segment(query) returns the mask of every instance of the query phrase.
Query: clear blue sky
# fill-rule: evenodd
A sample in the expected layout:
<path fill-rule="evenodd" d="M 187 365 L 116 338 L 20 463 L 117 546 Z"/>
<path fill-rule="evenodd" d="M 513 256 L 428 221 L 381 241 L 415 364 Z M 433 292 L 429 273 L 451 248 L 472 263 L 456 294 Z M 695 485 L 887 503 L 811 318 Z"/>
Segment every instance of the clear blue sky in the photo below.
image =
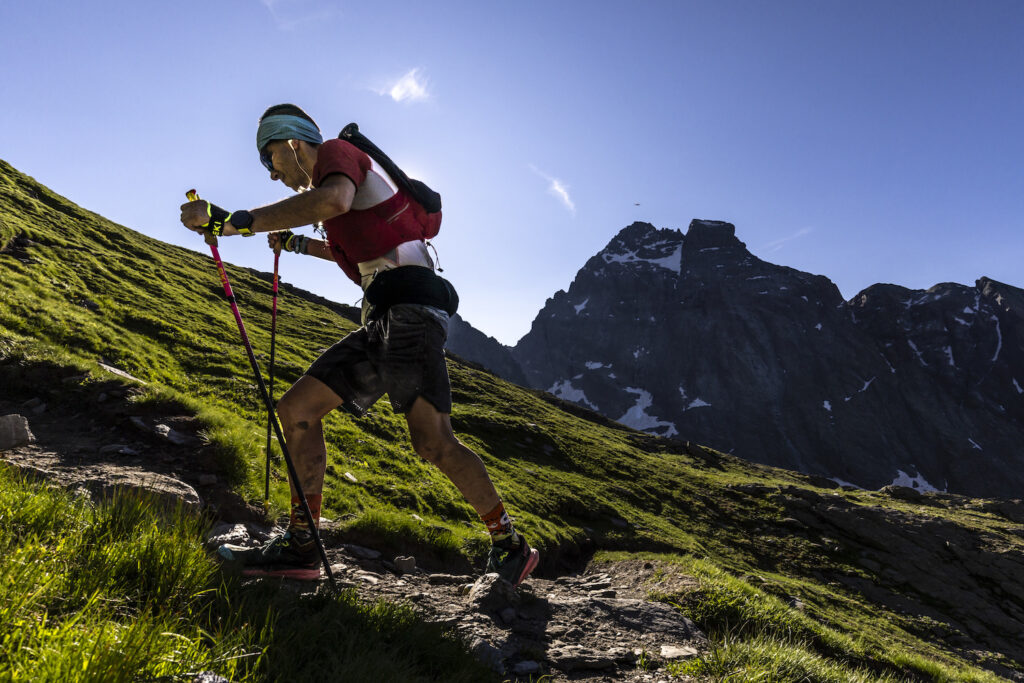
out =
<path fill-rule="evenodd" d="M 329 135 L 354 120 L 410 173 L 431 183 L 444 196 L 445 219 L 437 244 L 445 273 L 461 291 L 463 316 L 479 328 L 510 345 L 525 333 L 547 297 L 569 285 L 578 268 L 634 219 L 683 230 L 694 217 L 731 221 L 752 252 L 767 260 L 830 277 L 848 298 L 877 281 L 923 289 L 944 280 L 970 284 L 983 275 L 1024 287 L 1024 3 L 1019 0 L 783 1 L 354 2 L 347 0 L 233 0 L 173 3 L 9 1 L 0 4 L 0 157 L 85 207 L 158 239 L 203 250 L 201 240 L 178 224 L 178 207 L 189 186 L 230 210 L 258 206 L 287 196 L 258 163 L 254 140 L 256 119 L 271 104 L 291 101 L 305 108 Z M 354 304 L 361 294 L 333 264 L 285 255 L 282 278 L 333 299 Z M 273 259 L 262 238 L 222 240 L 226 260 L 270 271 Z"/>

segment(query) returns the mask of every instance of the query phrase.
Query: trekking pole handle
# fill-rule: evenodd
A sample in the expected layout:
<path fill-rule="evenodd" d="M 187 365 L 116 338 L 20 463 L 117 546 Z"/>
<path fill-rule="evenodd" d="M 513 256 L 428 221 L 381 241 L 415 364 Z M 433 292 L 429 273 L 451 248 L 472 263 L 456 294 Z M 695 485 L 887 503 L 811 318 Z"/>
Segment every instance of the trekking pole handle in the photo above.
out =
<path fill-rule="evenodd" d="M 204 239 L 207 244 L 211 246 L 217 246 L 218 242 L 216 237 L 208 231 L 204 231 Z M 200 198 L 196 189 L 191 189 L 186 192 L 186 196 L 189 201 L 199 201 Z"/>

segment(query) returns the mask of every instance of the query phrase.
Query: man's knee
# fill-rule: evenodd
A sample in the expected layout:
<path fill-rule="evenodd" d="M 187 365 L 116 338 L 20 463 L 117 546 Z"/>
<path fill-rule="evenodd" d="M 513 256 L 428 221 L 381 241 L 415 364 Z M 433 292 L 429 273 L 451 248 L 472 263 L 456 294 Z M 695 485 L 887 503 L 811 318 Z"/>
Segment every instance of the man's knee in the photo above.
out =
<path fill-rule="evenodd" d="M 294 428 L 306 430 L 320 418 L 308 403 L 302 399 L 301 395 L 286 393 L 277 404 L 277 414 L 286 430 Z"/>
<path fill-rule="evenodd" d="M 453 455 L 457 453 L 460 444 L 454 437 L 450 438 L 444 436 L 436 435 L 428 437 L 413 437 L 413 447 L 415 452 L 421 457 L 429 462 L 436 465 Z"/>

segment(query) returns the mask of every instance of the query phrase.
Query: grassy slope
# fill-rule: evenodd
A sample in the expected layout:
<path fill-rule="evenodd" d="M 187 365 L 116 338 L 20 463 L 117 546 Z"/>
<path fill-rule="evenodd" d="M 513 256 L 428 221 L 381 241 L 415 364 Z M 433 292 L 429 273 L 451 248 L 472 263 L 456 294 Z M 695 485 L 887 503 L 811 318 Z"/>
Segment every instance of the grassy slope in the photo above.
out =
<path fill-rule="evenodd" d="M 866 667 L 883 676 L 985 680 L 987 676 L 942 647 L 919 638 L 913 615 L 892 613 L 856 593 L 816 578 L 829 571 L 865 573 L 842 558 L 823 555 L 811 541 L 781 532 L 770 546 L 756 529 L 781 523 L 785 508 L 765 497 L 727 495 L 725 486 L 752 483 L 815 489 L 807 478 L 640 434 L 454 361 L 450 365 L 456 405 L 452 421 L 461 438 L 481 455 L 504 498 L 534 542 L 546 550 L 547 568 L 589 553 L 654 553 L 702 579 L 699 595 L 667 595 L 714 632 L 721 647 L 715 654 L 751 671 L 769 671 L 768 652 L 785 652 L 800 660 L 803 652 L 847 674 Z M 167 245 L 112 223 L 70 203 L 0 161 L 0 246 L 18 234 L 39 243 L 27 250 L 33 264 L 0 254 L 4 285 L 0 293 L 0 354 L 23 359 L 54 358 L 91 368 L 99 357 L 167 391 L 209 406 L 212 433 L 238 461 L 236 485 L 252 499 L 261 488 L 264 423 L 247 362 L 212 263 L 207 255 Z M 402 422 L 383 400 L 364 420 L 332 415 L 325 426 L 330 451 L 324 515 L 343 520 L 348 534 L 371 534 L 381 541 L 409 538 L 450 558 L 478 561 L 487 544 L 476 516 L 448 480 L 413 454 Z M 328 308 L 286 292 L 281 303 L 278 333 L 278 376 L 292 382 L 320 350 L 355 326 Z M 245 269 L 228 268 L 255 349 L 268 349 L 270 299 L 267 279 Z M 808 612 L 798 617 L 770 592 L 739 578 L 753 573 L 771 580 L 775 591 L 804 597 Z M 975 515 L 968 522 L 952 510 L 928 511 L 996 534 L 1004 531 L 998 519 Z M 861 505 L 898 505 L 886 497 L 861 492 L 844 494 Z M 286 483 L 278 476 L 271 496 L 280 509 L 285 501 Z M 695 673 L 713 679 L 718 675 L 712 661 Z M 225 239 L 220 251 L 230 259 L 231 239 Z M 821 672 L 810 680 L 844 680 Z M 779 680 L 797 679 L 798 673 L 778 673 Z"/>

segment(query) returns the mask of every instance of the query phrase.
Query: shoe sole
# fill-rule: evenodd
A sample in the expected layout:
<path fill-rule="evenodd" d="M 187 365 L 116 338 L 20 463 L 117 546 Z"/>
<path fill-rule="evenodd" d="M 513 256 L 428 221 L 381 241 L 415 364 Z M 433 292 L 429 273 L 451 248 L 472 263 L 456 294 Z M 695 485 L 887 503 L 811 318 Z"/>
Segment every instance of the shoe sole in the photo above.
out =
<path fill-rule="evenodd" d="M 526 561 L 525 565 L 517 580 L 513 585 L 513 587 L 518 587 L 525 579 L 536 567 L 539 562 L 539 551 L 535 549 L 531 549 L 530 554 Z"/>
<path fill-rule="evenodd" d="M 311 568 L 263 569 L 253 567 L 242 569 L 243 576 L 268 576 L 301 580 L 319 580 L 321 576 L 321 571 L 319 567 Z"/>

